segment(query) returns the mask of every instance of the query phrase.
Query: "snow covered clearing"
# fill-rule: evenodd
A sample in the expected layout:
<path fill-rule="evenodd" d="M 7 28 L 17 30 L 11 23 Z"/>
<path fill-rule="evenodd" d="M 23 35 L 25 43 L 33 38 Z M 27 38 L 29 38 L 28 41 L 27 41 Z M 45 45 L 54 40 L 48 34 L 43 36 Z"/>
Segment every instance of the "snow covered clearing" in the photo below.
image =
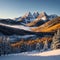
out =
<path fill-rule="evenodd" d="M 31 53 L 27 52 L 22 54 L 23 53 L 13 54 L 4 56 L 0 56 L 0 60 L 60 60 L 60 49 L 56 50 L 55 50 L 43 52 L 42 53 L 40 52 L 31 52 L 33 53 L 29 52 Z"/>
<path fill-rule="evenodd" d="M 60 49 L 56 50 L 55 50 L 43 52 L 39 52 L 31 54 L 26 54 L 29 56 L 49 56 L 60 55 Z"/>

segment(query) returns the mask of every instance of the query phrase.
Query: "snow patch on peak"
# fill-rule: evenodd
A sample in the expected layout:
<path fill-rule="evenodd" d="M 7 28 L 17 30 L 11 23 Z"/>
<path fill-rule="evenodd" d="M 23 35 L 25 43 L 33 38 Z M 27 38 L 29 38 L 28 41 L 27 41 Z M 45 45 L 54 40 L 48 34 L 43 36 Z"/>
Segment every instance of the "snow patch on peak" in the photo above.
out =
<path fill-rule="evenodd" d="M 33 14 L 34 18 L 37 18 L 39 14 L 38 12 L 34 12 Z"/>
<path fill-rule="evenodd" d="M 40 19 L 44 20 L 47 20 L 47 18 L 45 16 Z"/>

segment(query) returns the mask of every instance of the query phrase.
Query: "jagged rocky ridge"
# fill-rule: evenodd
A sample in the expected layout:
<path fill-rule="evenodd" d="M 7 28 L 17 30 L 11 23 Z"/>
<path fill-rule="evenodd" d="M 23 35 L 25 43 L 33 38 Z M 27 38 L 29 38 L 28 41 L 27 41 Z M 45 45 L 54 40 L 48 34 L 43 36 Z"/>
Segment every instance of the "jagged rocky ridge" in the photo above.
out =
<path fill-rule="evenodd" d="M 44 12 L 40 13 L 36 12 L 35 11 L 32 15 L 31 12 L 29 12 L 24 15 L 20 17 L 12 19 L 0 19 L 0 23 L 8 24 L 15 25 L 20 25 L 33 26 L 39 26 L 39 23 L 41 25 L 47 21 L 48 21 L 59 16 L 55 15 L 48 15 Z"/>

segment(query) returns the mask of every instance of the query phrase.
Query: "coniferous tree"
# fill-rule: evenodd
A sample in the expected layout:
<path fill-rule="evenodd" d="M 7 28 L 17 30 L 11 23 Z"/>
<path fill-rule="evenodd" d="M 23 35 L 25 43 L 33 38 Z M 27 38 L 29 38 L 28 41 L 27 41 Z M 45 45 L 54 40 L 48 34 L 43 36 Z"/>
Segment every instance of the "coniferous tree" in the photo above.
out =
<path fill-rule="evenodd" d="M 36 45 L 36 50 L 40 51 L 40 44 L 38 42 Z"/>
<path fill-rule="evenodd" d="M 48 42 L 47 39 L 44 43 L 44 45 L 43 50 L 47 50 L 48 48 Z"/>
<path fill-rule="evenodd" d="M 54 35 L 52 40 L 53 40 L 51 45 L 51 49 L 56 49 L 60 48 L 60 28 L 59 30 L 58 28 L 57 33 L 54 34 L 56 35 Z"/>

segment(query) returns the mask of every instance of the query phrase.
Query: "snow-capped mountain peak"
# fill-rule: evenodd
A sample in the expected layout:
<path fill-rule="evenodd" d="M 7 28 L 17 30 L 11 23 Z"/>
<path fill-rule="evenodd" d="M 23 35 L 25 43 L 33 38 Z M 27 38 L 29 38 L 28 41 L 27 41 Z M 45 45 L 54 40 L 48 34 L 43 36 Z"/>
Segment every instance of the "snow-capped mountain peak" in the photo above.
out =
<path fill-rule="evenodd" d="M 46 12 L 41 12 L 40 15 L 47 16 Z"/>
<path fill-rule="evenodd" d="M 37 18 L 39 14 L 38 12 L 34 12 L 33 14 L 34 18 Z"/>
<path fill-rule="evenodd" d="M 47 21 L 52 20 L 52 19 L 57 17 L 58 16 L 54 14 L 52 15 L 47 15 L 46 12 L 42 12 L 40 13 L 36 11 L 32 14 L 33 13 L 29 12 L 25 13 L 24 15 L 15 19 L 17 21 L 18 21 L 23 25 L 30 23 L 34 21 L 35 22 L 42 21 L 46 22 Z M 34 24 L 34 23 L 33 22 L 33 24 Z"/>
<path fill-rule="evenodd" d="M 32 12 L 27 12 L 29 13 L 24 13 L 26 14 L 22 17 L 33 17 L 31 13 Z"/>
<path fill-rule="evenodd" d="M 37 18 L 37 19 L 42 20 L 47 20 L 48 15 L 44 12 L 41 12 Z"/>

